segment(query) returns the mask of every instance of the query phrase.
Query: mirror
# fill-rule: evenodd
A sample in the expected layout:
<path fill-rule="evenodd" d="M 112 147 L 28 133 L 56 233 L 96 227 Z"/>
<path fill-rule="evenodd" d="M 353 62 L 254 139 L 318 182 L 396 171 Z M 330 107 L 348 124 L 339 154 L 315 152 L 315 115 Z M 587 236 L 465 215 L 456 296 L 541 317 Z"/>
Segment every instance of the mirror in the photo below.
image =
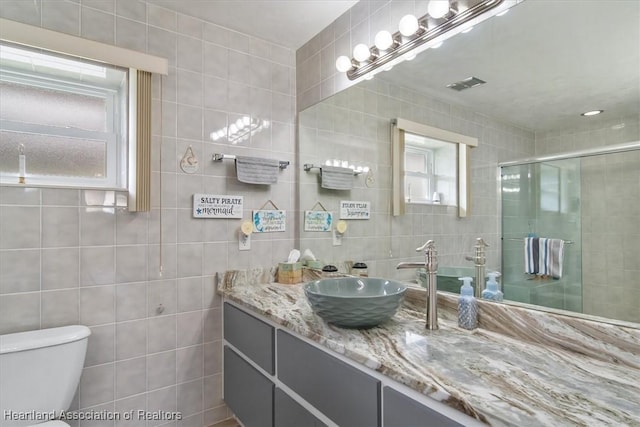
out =
<path fill-rule="evenodd" d="M 369 275 L 415 281 L 416 271 L 394 269 L 400 261 L 424 261 L 414 249 L 433 238 L 439 253 L 439 271 L 450 272 L 453 277 L 473 272 L 473 264 L 465 258 L 472 255 L 476 236 L 487 241 L 487 270 L 509 271 L 503 251 L 502 206 L 505 193 L 519 187 L 501 181 L 500 163 L 535 156 L 591 149 L 640 141 L 640 3 L 635 1 L 610 2 L 541 1 L 527 0 L 512 8 L 506 15 L 489 19 L 465 34 L 457 34 L 437 50 L 429 49 L 410 62 L 406 62 L 347 89 L 299 113 L 300 163 L 338 158 L 370 168 L 369 177 L 357 176 L 350 191 L 326 191 L 319 188 L 317 174 L 300 172 L 299 210 L 308 210 L 318 201 L 336 214 L 341 200 L 371 201 L 371 218 L 351 221 L 338 246 L 332 232 L 300 232 L 300 249 L 310 248 L 322 262 L 363 261 L 369 265 Z M 640 250 L 640 236 L 636 222 L 617 221 L 621 215 L 640 215 L 639 189 L 640 151 L 634 151 L 610 157 L 590 157 L 580 178 L 549 163 L 542 167 L 542 198 L 548 218 L 558 206 L 593 205 L 604 222 L 595 223 L 594 216 L 579 218 L 581 243 L 566 246 L 565 263 L 578 262 L 583 265 L 580 304 L 564 304 L 562 309 L 640 324 L 640 294 L 635 287 Z M 478 146 L 470 151 L 471 216 L 458 218 L 455 207 L 430 204 L 407 204 L 405 216 L 393 217 L 391 120 L 396 117 L 477 138 Z M 503 250 L 522 260 L 522 240 L 529 232 L 529 220 L 523 221 L 512 245 Z M 582 188 L 597 188 L 596 197 L 573 193 L 571 187 L 557 181 L 564 175 L 582 180 Z M 472 76 L 487 83 L 459 92 L 445 86 Z M 526 206 L 517 200 L 512 207 L 519 217 Z M 603 109 L 604 113 L 586 118 L 580 113 Z M 555 303 L 539 299 L 526 302 L 558 307 Z M 631 187 L 631 196 L 624 195 L 620 189 Z M 509 283 L 501 283 L 509 299 Z M 547 291 L 556 292 L 551 281 Z"/>

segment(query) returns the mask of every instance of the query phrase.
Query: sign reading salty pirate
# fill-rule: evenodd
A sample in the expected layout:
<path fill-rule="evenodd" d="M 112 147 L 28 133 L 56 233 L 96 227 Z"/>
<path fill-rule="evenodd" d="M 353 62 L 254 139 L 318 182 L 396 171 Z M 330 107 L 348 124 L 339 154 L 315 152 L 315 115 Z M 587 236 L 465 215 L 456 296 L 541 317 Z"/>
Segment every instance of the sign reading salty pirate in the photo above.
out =
<path fill-rule="evenodd" d="M 340 201 L 340 219 L 370 219 L 371 202 L 367 201 Z"/>
<path fill-rule="evenodd" d="M 193 218 L 243 218 L 243 196 L 225 195 L 201 194 L 193 194 Z"/>

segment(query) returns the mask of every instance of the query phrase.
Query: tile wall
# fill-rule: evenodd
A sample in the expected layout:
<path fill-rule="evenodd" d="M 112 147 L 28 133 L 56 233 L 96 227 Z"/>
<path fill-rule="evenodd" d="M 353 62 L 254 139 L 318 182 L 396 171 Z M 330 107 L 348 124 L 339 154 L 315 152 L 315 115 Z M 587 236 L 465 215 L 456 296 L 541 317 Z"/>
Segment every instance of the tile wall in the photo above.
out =
<path fill-rule="evenodd" d="M 338 217 L 339 200 L 356 200 L 371 201 L 371 220 L 350 220 L 341 246 L 333 246 L 332 233 L 304 232 L 301 224 L 301 247 L 311 249 L 318 258 L 326 262 L 349 260 L 366 262 L 369 266 L 369 275 L 409 279 L 415 277 L 415 270 L 395 270 L 398 261 L 423 261 L 425 257 L 414 250 L 430 239 L 436 240 L 440 266 L 473 266 L 464 257 L 473 255 L 475 239 L 482 236 L 490 246 L 487 251 L 487 268 L 500 269 L 498 174 L 497 162 L 533 155 L 534 137 L 532 132 L 496 121 L 484 115 L 431 98 L 415 90 L 392 85 L 377 78 L 349 88 L 301 112 L 299 116 L 300 163 L 322 164 L 328 159 L 336 158 L 371 168 L 374 183 L 368 188 L 363 175 L 354 178 L 354 189 L 346 191 L 320 189 L 317 170 L 300 173 L 300 196 L 301 210 L 310 210 L 318 200 Z M 457 218 L 457 208 L 441 205 L 407 205 L 407 215 L 391 217 L 391 157 L 390 120 L 398 117 L 478 138 L 478 147 L 470 150 L 471 217 Z"/>
<path fill-rule="evenodd" d="M 134 409 L 181 411 L 184 419 L 167 425 L 207 426 L 230 416 L 221 398 L 221 308 L 215 289 L 215 272 L 270 266 L 286 257 L 293 245 L 295 220 L 290 214 L 285 233 L 253 234 L 252 251 L 238 252 L 237 232 L 242 220 L 191 219 L 192 193 L 244 195 L 245 217 L 271 199 L 282 209 L 293 212 L 295 205 L 294 100 L 295 76 L 294 51 L 138 0 L 3 0 L 0 4 L 0 17 L 168 58 L 170 74 L 161 79 L 154 76 L 152 212 L 135 214 L 109 200 L 122 199 L 102 192 L 5 186 L 0 188 L 0 333 L 80 323 L 90 326 L 92 334 L 78 395 L 73 403 L 76 408 L 115 411 Z M 233 162 L 211 163 L 213 152 L 269 157 L 292 161 L 292 166 L 280 173 L 279 182 L 271 187 L 242 184 L 234 176 Z M 243 144 L 213 143 L 207 135 L 247 114 L 271 121 L 271 127 Z M 201 163 L 197 173 L 190 175 L 181 172 L 178 163 L 190 145 Z M 88 423 L 81 421 L 80 425 L 114 426 L 114 421 Z M 166 421 L 149 421 L 148 425 L 161 425 Z M 108 201 L 95 204 L 95 198 Z"/>

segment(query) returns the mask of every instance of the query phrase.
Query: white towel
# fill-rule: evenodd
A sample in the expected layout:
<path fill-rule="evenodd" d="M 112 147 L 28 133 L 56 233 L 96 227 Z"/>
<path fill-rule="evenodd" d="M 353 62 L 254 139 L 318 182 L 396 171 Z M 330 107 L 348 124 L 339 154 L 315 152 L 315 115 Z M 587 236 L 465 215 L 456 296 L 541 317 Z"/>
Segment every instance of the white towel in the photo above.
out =
<path fill-rule="evenodd" d="M 354 173 L 352 169 L 348 168 L 329 166 L 321 166 L 321 188 L 340 190 L 348 190 L 353 189 Z"/>
<path fill-rule="evenodd" d="M 539 271 L 539 239 L 536 237 L 526 237 L 524 240 L 524 251 L 525 273 L 530 274 L 537 274 Z"/>
<path fill-rule="evenodd" d="M 563 262 L 564 241 L 560 239 L 544 238 L 538 238 L 538 266 L 536 274 L 543 276 L 551 276 L 556 279 L 562 278 Z M 532 240 L 532 246 L 536 244 Z"/>
<path fill-rule="evenodd" d="M 554 278 L 559 279 L 562 277 L 563 267 L 564 240 L 560 239 L 548 239 L 549 243 L 549 254 L 547 262 L 548 266 L 547 270 L 549 275 L 550 275 Z"/>
<path fill-rule="evenodd" d="M 277 183 L 278 179 L 279 161 L 275 159 L 269 159 L 253 157 L 237 156 L 236 159 L 236 171 L 238 180 L 245 183 L 254 184 L 265 184 L 267 185 Z"/>

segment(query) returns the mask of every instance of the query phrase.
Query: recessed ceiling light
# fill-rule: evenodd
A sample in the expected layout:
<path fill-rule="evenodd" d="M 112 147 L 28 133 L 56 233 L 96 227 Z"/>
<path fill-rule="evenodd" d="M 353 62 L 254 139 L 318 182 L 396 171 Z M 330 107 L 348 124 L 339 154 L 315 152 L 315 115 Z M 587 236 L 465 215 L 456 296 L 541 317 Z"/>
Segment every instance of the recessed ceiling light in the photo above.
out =
<path fill-rule="evenodd" d="M 584 116 L 594 116 L 600 114 L 604 112 L 604 110 L 594 110 L 586 112 L 585 112 L 580 115 Z"/>

